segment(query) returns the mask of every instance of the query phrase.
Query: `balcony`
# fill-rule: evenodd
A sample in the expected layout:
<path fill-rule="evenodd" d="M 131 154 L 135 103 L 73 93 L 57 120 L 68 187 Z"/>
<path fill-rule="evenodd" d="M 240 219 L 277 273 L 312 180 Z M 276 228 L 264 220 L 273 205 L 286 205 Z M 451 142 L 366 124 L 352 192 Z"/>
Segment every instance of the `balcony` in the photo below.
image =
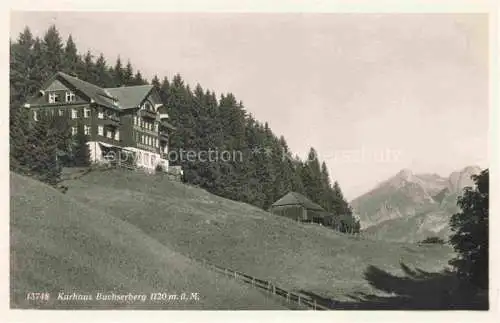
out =
<path fill-rule="evenodd" d="M 166 141 L 168 142 L 169 137 L 167 132 L 161 131 L 160 130 L 159 136 L 159 140 L 162 141 Z"/>
<path fill-rule="evenodd" d="M 105 119 L 104 120 L 104 124 L 111 126 L 119 126 L 120 124 L 120 117 L 116 115 L 107 115 Z"/>
<path fill-rule="evenodd" d="M 163 119 L 160 123 L 160 132 L 164 131 L 166 132 L 170 130 L 175 130 L 176 128 L 172 125 L 166 121 L 164 120 Z"/>
<path fill-rule="evenodd" d="M 154 111 L 146 110 L 140 110 L 140 116 L 144 118 L 151 119 L 156 119 L 156 113 Z"/>

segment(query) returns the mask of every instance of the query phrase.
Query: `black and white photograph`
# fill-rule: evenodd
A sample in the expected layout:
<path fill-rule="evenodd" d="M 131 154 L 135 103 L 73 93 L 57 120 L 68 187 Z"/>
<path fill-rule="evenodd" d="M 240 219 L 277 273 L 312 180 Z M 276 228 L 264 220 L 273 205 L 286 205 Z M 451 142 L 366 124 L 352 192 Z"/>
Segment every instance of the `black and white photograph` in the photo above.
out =
<path fill-rule="evenodd" d="M 489 201 L 491 75 L 490 56 L 491 16 L 484 12 L 389 13 L 301 12 L 223 12 L 17 11 L 9 13 L 9 176 L 9 309 L 14 310 L 140 310 L 366 311 L 391 310 L 488 312 L 499 297 L 491 287 Z"/>

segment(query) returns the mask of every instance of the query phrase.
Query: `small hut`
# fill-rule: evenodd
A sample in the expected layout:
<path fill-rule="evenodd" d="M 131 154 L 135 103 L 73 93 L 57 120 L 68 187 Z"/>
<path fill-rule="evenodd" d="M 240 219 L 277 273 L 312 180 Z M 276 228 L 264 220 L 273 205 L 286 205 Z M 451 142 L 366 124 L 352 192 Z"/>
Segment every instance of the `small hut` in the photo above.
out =
<path fill-rule="evenodd" d="M 274 214 L 287 217 L 297 221 L 304 222 L 322 223 L 322 220 L 326 212 L 322 207 L 300 194 L 295 192 L 290 192 L 272 204 L 268 210 Z"/>

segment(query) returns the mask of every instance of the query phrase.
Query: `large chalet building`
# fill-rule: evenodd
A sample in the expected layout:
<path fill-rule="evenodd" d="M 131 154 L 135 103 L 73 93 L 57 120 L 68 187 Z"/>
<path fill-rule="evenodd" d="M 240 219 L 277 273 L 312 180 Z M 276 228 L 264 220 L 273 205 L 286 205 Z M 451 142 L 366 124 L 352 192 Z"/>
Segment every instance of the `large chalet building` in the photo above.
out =
<path fill-rule="evenodd" d="M 110 158 L 121 158 L 132 155 L 134 166 L 150 171 L 154 171 L 158 164 L 162 165 L 164 170 L 168 172 L 168 144 L 169 132 L 174 129 L 167 121 L 168 116 L 157 91 L 152 85 L 126 86 L 114 88 L 103 88 L 64 73 L 58 72 L 46 82 L 38 93 L 28 100 L 24 107 L 30 109 L 30 115 L 35 122 L 44 114 L 56 115 L 68 118 L 74 136 L 81 127 L 89 139 L 88 143 L 91 161 L 97 163 L 104 163 L 109 162 Z"/>

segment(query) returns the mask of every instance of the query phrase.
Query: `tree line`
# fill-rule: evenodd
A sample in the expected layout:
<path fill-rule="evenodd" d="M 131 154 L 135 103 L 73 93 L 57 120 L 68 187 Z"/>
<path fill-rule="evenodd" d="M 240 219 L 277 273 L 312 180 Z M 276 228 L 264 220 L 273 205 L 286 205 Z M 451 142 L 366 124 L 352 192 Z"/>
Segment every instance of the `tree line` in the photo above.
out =
<path fill-rule="evenodd" d="M 356 221 L 337 181 L 332 181 L 326 163 L 319 160 L 317 151 L 312 147 L 305 161 L 293 154 L 283 136 L 276 136 L 267 124 L 256 120 L 245 108 L 244 104 L 231 93 L 217 94 L 197 84 L 193 88 L 178 74 L 171 78 L 154 76 L 150 83 L 144 78 L 139 70 L 135 70 L 129 60 L 125 64 L 119 56 L 113 65 L 108 65 L 102 53 L 95 57 L 90 51 L 80 54 L 71 34 L 64 43 L 55 26 L 51 26 L 42 38 L 34 37 L 27 26 L 15 41 L 10 40 L 10 131 L 11 169 L 38 177 L 42 180 L 53 184 L 57 182 L 63 165 L 85 165 L 88 158 L 85 142 L 86 138 L 80 133 L 75 137 L 71 136 L 69 129 L 61 118 L 45 116 L 38 122 L 30 122 L 26 110 L 20 108 L 27 98 L 40 89 L 42 83 L 58 71 L 76 75 L 81 79 L 102 87 L 110 87 L 151 84 L 158 88 L 162 101 L 168 110 L 170 121 L 176 129 L 170 136 L 170 150 L 207 151 L 212 148 L 221 151 L 238 152 L 239 159 L 224 161 L 220 160 L 210 161 L 184 159 L 170 161 L 183 167 L 185 182 L 198 186 L 220 196 L 248 203 L 266 210 L 275 201 L 290 191 L 301 193 L 323 207 L 326 211 L 344 217 L 342 232 L 359 231 L 359 222 Z"/>

